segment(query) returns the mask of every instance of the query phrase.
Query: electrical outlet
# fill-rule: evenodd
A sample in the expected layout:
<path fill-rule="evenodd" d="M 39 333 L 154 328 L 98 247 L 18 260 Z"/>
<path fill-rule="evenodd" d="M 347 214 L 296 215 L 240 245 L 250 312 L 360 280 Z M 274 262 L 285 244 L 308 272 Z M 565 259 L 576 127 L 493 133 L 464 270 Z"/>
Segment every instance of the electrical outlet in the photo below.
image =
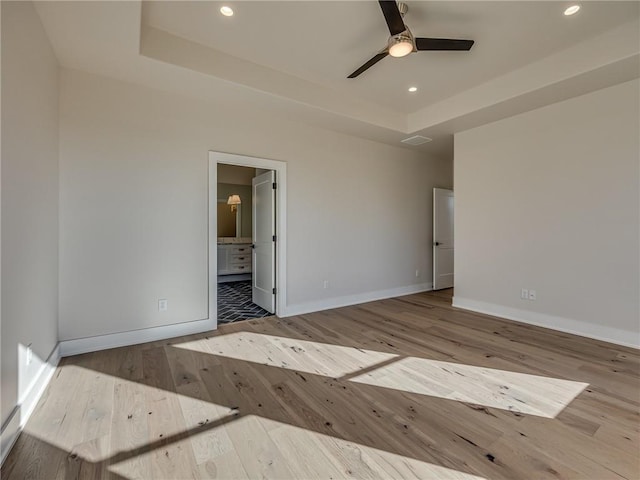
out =
<path fill-rule="evenodd" d="M 26 352 L 26 356 L 25 361 L 27 366 L 29 366 L 32 362 L 33 358 L 33 354 L 32 345 L 31 342 L 27 347 Z"/>
<path fill-rule="evenodd" d="M 416 269 L 415 272 L 415 277 L 418 278 L 419 278 L 420 274 L 420 273 L 419 269 Z"/>
<path fill-rule="evenodd" d="M 521 291 L 521 299 L 529 299 L 529 290 L 523 288 Z"/>
<path fill-rule="evenodd" d="M 166 299 L 159 299 L 158 302 L 158 310 L 161 311 L 167 311 L 168 309 L 168 300 Z"/>
<path fill-rule="evenodd" d="M 328 289 L 329 287 L 329 282 L 328 280 L 324 280 L 323 283 L 323 287 L 324 289 Z"/>
<path fill-rule="evenodd" d="M 537 294 L 535 290 L 531 290 L 530 288 L 529 293 L 529 300 L 534 301 L 537 299 Z"/>

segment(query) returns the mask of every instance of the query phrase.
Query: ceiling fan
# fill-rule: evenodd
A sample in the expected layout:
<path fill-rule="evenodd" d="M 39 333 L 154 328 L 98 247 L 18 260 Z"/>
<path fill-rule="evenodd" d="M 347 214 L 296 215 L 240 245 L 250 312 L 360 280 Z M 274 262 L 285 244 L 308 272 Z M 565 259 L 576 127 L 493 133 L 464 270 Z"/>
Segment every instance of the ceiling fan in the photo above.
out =
<path fill-rule="evenodd" d="M 408 10 L 408 6 L 403 2 L 398 3 L 394 0 L 378 0 L 391 35 L 387 46 L 368 61 L 347 77 L 350 78 L 355 78 L 387 56 L 402 57 L 417 51 L 469 51 L 474 44 L 473 40 L 429 38 L 414 37 L 410 30 L 403 21 L 403 17 Z"/>

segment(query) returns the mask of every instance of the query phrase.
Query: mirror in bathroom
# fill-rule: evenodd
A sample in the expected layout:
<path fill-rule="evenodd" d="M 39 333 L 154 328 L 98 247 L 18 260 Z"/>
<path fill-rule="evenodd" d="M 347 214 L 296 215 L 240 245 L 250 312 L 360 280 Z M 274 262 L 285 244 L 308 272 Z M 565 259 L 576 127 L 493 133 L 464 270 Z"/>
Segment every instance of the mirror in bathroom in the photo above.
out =
<path fill-rule="evenodd" d="M 218 199 L 217 210 L 217 237 L 241 237 L 241 213 L 242 205 L 236 205 L 235 211 L 232 211 L 231 206 L 227 204 L 227 199 Z"/>

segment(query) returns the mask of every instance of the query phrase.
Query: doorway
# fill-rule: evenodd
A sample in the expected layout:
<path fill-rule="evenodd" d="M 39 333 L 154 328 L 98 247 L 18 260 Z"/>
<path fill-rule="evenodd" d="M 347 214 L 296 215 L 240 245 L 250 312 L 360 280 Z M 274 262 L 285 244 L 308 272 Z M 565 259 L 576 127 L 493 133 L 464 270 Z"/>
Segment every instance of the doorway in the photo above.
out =
<path fill-rule="evenodd" d="M 454 191 L 449 189 L 435 188 L 433 190 L 433 290 L 438 290 L 453 289 L 454 285 Z M 452 290 L 448 293 L 452 294 Z"/>
<path fill-rule="evenodd" d="M 286 200 L 286 163 L 277 161 L 209 151 L 209 301 L 210 317 L 216 318 L 216 324 L 280 314 L 286 293 L 285 285 L 286 221 L 284 205 Z"/>

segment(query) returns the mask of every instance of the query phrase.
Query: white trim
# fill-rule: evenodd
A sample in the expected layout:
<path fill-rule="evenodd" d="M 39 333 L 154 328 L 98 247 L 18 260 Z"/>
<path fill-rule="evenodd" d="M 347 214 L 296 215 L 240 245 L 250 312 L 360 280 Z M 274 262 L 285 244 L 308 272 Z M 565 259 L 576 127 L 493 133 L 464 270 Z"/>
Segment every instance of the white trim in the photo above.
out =
<path fill-rule="evenodd" d="M 209 239 L 217 239 L 217 210 L 211 201 L 217 202 L 217 163 L 271 170 L 275 170 L 277 187 L 276 194 L 276 231 L 278 238 L 276 245 L 276 309 L 275 314 L 280 317 L 284 316 L 286 306 L 287 284 L 286 273 L 287 219 L 286 215 L 287 195 L 287 162 L 213 151 L 209 151 L 209 202 L 210 207 L 209 224 Z M 216 242 L 209 241 L 209 306 L 210 318 L 217 320 L 217 246 Z"/>
<path fill-rule="evenodd" d="M 64 357 L 108 349 L 138 344 L 210 331 L 216 328 L 215 320 L 212 322 L 209 318 L 193 321 L 129 331 L 108 334 L 96 336 L 60 341 L 60 356 Z"/>
<path fill-rule="evenodd" d="M 432 282 L 427 283 L 417 284 L 389 289 L 331 298 L 299 304 L 289 305 L 279 317 L 286 317 L 305 314 L 320 311 L 349 306 L 395 297 L 428 291 L 432 291 Z"/>
<path fill-rule="evenodd" d="M 34 378 L 28 390 L 23 393 L 21 400 L 14 408 L 1 430 L 0 435 L 0 465 L 4 462 L 7 456 L 25 425 L 29 419 L 53 375 L 60 359 L 60 344 L 57 344 Z"/>
<path fill-rule="evenodd" d="M 554 316 L 470 299 L 454 296 L 452 305 L 458 308 L 532 325 L 538 326 L 562 332 L 633 348 L 640 349 L 640 333 L 576 320 L 563 317 Z M 628 341 L 635 339 L 635 343 Z"/>
<path fill-rule="evenodd" d="M 213 164 L 210 150 L 208 153 L 208 172 L 209 176 L 208 185 L 208 217 L 207 215 L 208 229 L 207 251 L 208 259 L 208 308 L 209 318 L 215 325 L 217 329 L 217 197 L 217 164 Z"/>
<path fill-rule="evenodd" d="M 220 275 L 216 278 L 218 283 L 224 283 L 241 281 L 252 280 L 252 273 L 241 273 L 243 274 L 238 274 Z"/>

